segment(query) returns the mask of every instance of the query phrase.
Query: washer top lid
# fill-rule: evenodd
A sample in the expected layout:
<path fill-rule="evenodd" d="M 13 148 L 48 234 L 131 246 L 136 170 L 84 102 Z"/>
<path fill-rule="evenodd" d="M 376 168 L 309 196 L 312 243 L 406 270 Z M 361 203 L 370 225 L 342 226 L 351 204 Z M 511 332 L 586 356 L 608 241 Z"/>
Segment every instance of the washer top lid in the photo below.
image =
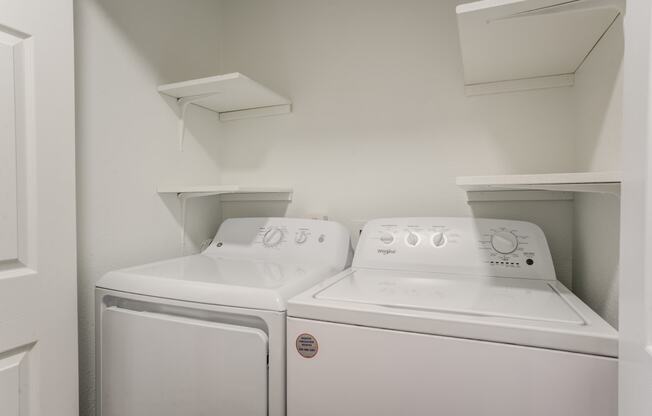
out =
<path fill-rule="evenodd" d="M 288 301 L 288 316 L 292 317 L 384 329 L 495 342 L 614 357 L 618 356 L 618 334 L 613 328 L 557 280 L 526 279 L 396 270 L 383 270 L 364 268 L 352 268 L 325 280 Z"/>
<path fill-rule="evenodd" d="M 284 311 L 288 299 L 322 280 L 339 272 L 341 268 L 326 264 L 298 264 L 279 263 L 262 260 L 232 259 L 203 254 L 199 254 L 139 266 L 107 273 L 96 285 L 101 288 L 149 296 L 192 302 L 267 310 Z"/>
<path fill-rule="evenodd" d="M 551 281 L 508 278 L 488 277 L 484 278 L 446 275 L 428 275 L 369 270 L 357 270 L 315 295 L 317 299 L 352 302 L 423 311 L 443 312 L 475 316 L 500 317 L 581 325 L 587 324 L 585 319 L 566 301 L 562 297 Z"/>

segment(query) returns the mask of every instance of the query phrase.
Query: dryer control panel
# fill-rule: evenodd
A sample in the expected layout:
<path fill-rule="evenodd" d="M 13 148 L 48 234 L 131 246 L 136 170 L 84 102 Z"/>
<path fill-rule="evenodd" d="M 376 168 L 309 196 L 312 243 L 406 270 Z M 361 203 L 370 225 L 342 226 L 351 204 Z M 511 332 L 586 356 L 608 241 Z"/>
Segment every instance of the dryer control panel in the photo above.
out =
<path fill-rule="evenodd" d="M 339 223 L 328 221 L 294 218 L 266 218 L 243 218 L 227 219 L 220 227 L 212 243 L 203 253 L 207 254 L 235 258 L 270 260 L 298 264 L 307 263 L 349 265 L 352 257 L 349 231 Z"/>
<path fill-rule="evenodd" d="M 432 217 L 433 218 L 393 218 L 372 220 L 366 224 L 360 237 L 353 263 L 354 267 L 435 272 L 502 277 L 512 277 L 556 280 L 554 268 L 548 245 L 543 231 L 536 225 L 528 222 L 492 219 Z"/>

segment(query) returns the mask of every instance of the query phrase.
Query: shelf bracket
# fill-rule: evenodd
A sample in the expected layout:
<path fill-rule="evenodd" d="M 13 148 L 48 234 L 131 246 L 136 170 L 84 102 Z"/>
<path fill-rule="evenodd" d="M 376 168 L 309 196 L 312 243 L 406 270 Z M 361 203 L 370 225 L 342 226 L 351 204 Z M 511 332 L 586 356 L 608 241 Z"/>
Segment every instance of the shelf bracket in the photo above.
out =
<path fill-rule="evenodd" d="M 177 102 L 180 107 L 180 117 L 178 127 L 179 150 L 183 152 L 183 148 L 185 136 L 185 119 L 187 110 L 189 105 L 194 104 L 198 101 L 217 95 L 222 94 L 219 92 L 212 92 L 214 93 L 209 93 L 192 96 L 185 97 L 177 99 Z"/>

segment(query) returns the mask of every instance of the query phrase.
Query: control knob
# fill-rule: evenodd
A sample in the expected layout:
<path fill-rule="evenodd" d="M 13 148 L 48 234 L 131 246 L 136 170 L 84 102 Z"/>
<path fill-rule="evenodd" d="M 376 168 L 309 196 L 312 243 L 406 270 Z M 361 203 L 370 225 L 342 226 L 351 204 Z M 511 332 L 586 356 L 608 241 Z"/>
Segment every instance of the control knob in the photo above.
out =
<path fill-rule="evenodd" d="M 282 242 L 284 235 L 284 231 L 277 227 L 273 227 L 268 229 L 264 235 L 262 240 L 264 247 L 275 247 Z"/>
<path fill-rule="evenodd" d="M 414 247 L 418 245 L 420 241 L 419 235 L 411 231 L 410 231 L 406 237 L 406 243 L 410 246 Z"/>
<path fill-rule="evenodd" d="M 501 254 L 509 254 L 515 251 L 518 247 L 518 239 L 513 233 L 506 231 L 501 231 L 494 234 L 491 238 L 491 245 L 495 251 Z"/>
<path fill-rule="evenodd" d="M 433 234 L 432 241 L 433 245 L 438 248 L 442 247 L 447 244 L 447 239 L 445 233 L 442 231 L 437 231 Z"/>
<path fill-rule="evenodd" d="M 389 245 L 389 244 L 393 243 L 394 239 L 393 235 L 389 233 L 385 232 L 380 237 L 380 241 L 385 244 Z"/>
<path fill-rule="evenodd" d="M 306 242 L 308 238 L 308 233 L 305 231 L 300 231 L 299 234 L 296 235 L 295 239 L 295 243 L 298 244 L 302 244 Z"/>

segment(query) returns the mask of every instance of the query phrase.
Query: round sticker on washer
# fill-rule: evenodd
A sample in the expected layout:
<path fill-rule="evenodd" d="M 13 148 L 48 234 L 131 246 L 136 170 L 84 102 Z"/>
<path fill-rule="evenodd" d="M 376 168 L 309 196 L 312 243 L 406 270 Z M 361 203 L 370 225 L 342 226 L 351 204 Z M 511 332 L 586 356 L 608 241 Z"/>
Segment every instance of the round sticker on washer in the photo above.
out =
<path fill-rule="evenodd" d="M 317 354 L 318 350 L 318 343 L 316 339 L 311 334 L 303 333 L 298 336 L 296 340 L 296 348 L 298 352 L 302 357 L 307 358 L 312 358 Z"/>

